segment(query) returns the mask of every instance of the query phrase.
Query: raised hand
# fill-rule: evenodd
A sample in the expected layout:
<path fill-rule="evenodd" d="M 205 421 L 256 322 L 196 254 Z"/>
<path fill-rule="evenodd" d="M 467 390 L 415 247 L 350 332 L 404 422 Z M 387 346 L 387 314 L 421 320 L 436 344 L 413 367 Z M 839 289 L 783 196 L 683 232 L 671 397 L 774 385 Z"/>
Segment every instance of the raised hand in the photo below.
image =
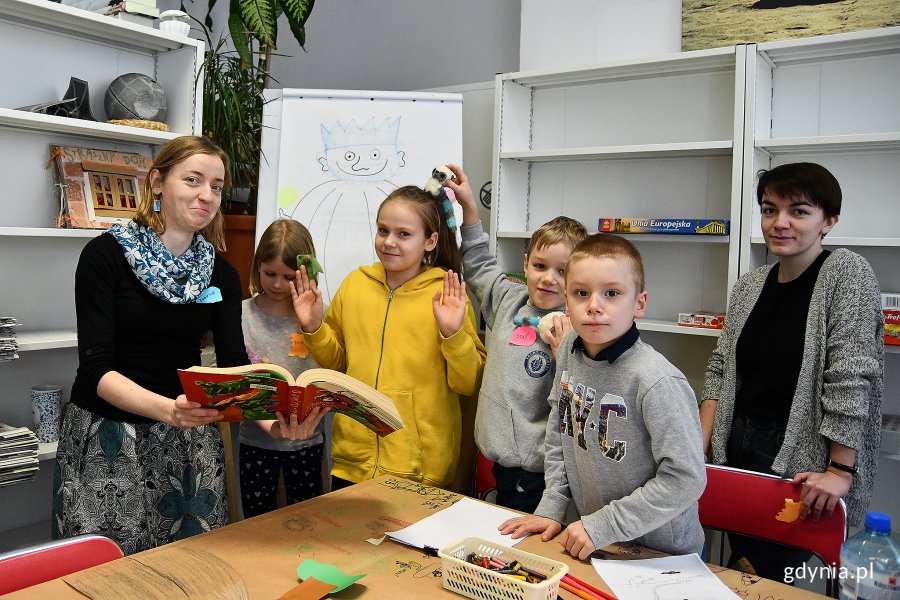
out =
<path fill-rule="evenodd" d="M 467 299 L 464 282 L 460 282 L 458 275 L 451 270 L 445 272 L 443 291 L 436 292 L 433 298 L 433 309 L 436 321 L 444 338 L 452 337 L 462 328 L 465 316 Z"/>
<path fill-rule="evenodd" d="M 444 182 L 445 187 L 449 187 L 454 193 L 456 198 L 463 210 L 463 225 L 471 225 L 477 223 L 480 219 L 479 213 L 475 198 L 468 179 L 460 167 L 454 164 L 446 164 L 447 168 L 453 172 L 456 178 L 455 180 L 449 179 Z"/>
<path fill-rule="evenodd" d="M 294 310 L 303 331 L 309 333 L 317 331 L 321 325 L 324 314 L 324 303 L 321 291 L 317 287 L 316 281 L 308 278 L 305 265 L 297 269 L 295 281 L 290 282 L 291 293 Z"/>

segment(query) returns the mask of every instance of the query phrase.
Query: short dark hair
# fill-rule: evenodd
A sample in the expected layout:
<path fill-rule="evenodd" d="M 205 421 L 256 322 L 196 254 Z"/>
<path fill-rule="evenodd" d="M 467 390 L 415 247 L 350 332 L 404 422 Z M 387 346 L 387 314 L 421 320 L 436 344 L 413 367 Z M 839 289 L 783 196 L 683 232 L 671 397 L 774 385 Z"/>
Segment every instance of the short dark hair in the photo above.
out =
<path fill-rule="evenodd" d="M 597 258 L 610 258 L 616 260 L 625 260 L 630 266 L 638 293 L 645 291 L 645 278 L 642 258 L 636 247 L 628 240 L 617 235 L 606 233 L 596 233 L 588 236 L 575 246 L 566 264 L 565 272 L 567 279 L 571 265 L 579 260 L 590 257 Z"/>
<path fill-rule="evenodd" d="M 840 185 L 832 173 L 819 164 L 802 162 L 784 164 L 768 170 L 763 169 L 758 172 L 757 201 L 761 205 L 763 196 L 767 193 L 786 199 L 802 198 L 823 209 L 825 217 L 832 217 L 840 215 L 842 196 Z"/>

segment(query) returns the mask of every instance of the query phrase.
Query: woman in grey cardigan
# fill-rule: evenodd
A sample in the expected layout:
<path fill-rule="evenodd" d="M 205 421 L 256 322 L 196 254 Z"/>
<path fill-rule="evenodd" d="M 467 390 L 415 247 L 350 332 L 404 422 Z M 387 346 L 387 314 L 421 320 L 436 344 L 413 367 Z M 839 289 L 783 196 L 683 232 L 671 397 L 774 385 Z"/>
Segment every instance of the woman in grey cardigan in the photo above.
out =
<path fill-rule="evenodd" d="M 817 163 L 792 163 L 761 172 L 757 189 L 762 231 L 768 250 L 780 260 L 741 276 L 732 290 L 725 327 L 708 364 L 704 392 L 700 407 L 702 429 L 711 462 L 789 477 L 803 486 L 801 518 L 829 516 L 840 498 L 847 502 L 851 524 L 860 524 L 868 505 L 875 477 L 883 391 L 883 322 L 878 283 L 868 261 L 847 249 L 823 250 L 822 239 L 837 224 L 841 203 L 841 188 L 832 174 Z M 758 575 L 783 581 L 785 566 L 797 566 L 808 554 L 731 534 L 732 555 L 730 565 L 740 567 L 743 556 Z"/>

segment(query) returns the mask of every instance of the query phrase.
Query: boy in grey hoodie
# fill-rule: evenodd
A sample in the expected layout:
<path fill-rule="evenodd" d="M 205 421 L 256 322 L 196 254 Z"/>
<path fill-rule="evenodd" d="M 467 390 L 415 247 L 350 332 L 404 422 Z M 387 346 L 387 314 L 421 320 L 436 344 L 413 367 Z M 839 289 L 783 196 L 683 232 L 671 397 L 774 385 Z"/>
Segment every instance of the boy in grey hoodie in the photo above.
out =
<path fill-rule="evenodd" d="M 534 324 L 549 312 L 565 310 L 563 269 L 573 247 L 587 235 L 586 227 L 569 217 L 559 217 L 542 226 L 532 236 L 523 262 L 527 285 L 510 282 L 488 250 L 488 237 L 481 225 L 475 199 L 465 174 L 457 165 L 448 165 L 457 179 L 444 182 L 454 193 L 463 210 L 462 241 L 461 247 L 466 284 L 480 301 L 482 313 L 491 332 L 487 346 L 487 360 L 478 402 L 475 426 L 475 441 L 481 452 L 495 464 L 492 469 L 497 485 L 497 504 L 531 514 L 540 500 L 544 487 L 544 440 L 549 408 L 547 401 L 553 381 L 553 348 L 538 335 Z M 554 344 L 558 346 L 567 328 L 567 320 L 563 317 L 556 321 Z"/>
<path fill-rule="evenodd" d="M 567 334 L 558 349 L 556 377 L 550 398 L 551 412 L 546 433 L 545 492 L 533 516 L 514 518 L 500 525 L 500 532 L 518 537 L 540 531 L 545 542 L 560 532 L 569 501 L 573 499 L 581 519 L 568 525 L 559 540 L 566 551 L 584 561 L 594 550 L 616 542 L 629 541 L 672 554 L 701 553 L 704 540 L 698 517 L 698 501 L 706 482 L 701 430 L 694 394 L 682 373 L 641 339 L 633 320 L 644 315 L 647 301 L 641 257 L 635 247 L 622 237 L 597 233 L 585 239 L 573 251 L 565 270 L 567 310 L 574 331 Z"/>

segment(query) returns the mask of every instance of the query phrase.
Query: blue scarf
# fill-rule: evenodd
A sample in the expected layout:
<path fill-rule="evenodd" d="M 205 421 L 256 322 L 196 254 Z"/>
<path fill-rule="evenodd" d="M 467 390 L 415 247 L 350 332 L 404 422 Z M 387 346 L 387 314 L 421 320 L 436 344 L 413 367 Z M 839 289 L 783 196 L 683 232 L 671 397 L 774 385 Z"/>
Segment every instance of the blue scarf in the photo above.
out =
<path fill-rule="evenodd" d="M 209 285 L 211 279 L 215 250 L 199 233 L 195 233 L 190 246 L 180 257 L 173 256 L 156 233 L 152 229 L 131 221 L 126 225 L 114 224 L 108 230 L 118 242 L 128 263 L 138 279 L 147 290 L 156 297 L 168 303 L 177 304 L 194 302 Z"/>

